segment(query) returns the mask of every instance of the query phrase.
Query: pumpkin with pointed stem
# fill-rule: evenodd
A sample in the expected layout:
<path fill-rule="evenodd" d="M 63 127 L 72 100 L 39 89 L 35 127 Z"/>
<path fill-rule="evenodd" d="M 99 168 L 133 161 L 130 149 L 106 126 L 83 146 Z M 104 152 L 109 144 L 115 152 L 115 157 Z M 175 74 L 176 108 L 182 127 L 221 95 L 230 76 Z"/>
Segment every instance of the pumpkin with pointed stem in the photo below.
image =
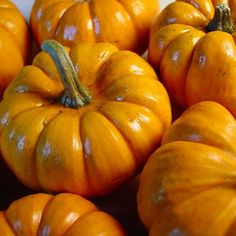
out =
<path fill-rule="evenodd" d="M 146 164 L 141 176 L 140 187 L 138 193 L 138 209 L 140 217 L 143 223 L 149 230 L 149 236 L 155 236 L 184 235 L 193 236 L 234 236 L 236 231 L 236 220 L 235 216 L 236 206 L 236 192 L 235 188 L 236 178 L 236 122 L 234 116 L 225 108 L 220 104 L 210 101 L 205 101 L 196 104 L 187 109 L 180 118 L 176 120 L 164 135 L 162 141 L 162 146 L 151 155 Z"/>
<path fill-rule="evenodd" d="M 30 21 L 35 40 L 40 45 L 44 40 L 55 39 L 64 45 L 71 47 L 80 42 L 108 42 L 113 44 L 120 49 L 125 49 L 137 52 L 142 53 L 147 49 L 150 29 L 153 22 L 156 16 L 159 12 L 159 1 L 155 0 L 69 0 L 64 1 L 58 0 L 36 0 L 33 6 Z"/>
<path fill-rule="evenodd" d="M 226 1 L 196 0 L 192 1 L 186 0 L 180 0 L 169 4 L 157 18 L 153 26 L 150 40 L 148 57 L 150 62 L 158 72 L 161 80 L 165 86 L 172 100 L 179 105 L 186 108 L 198 102 L 206 100 L 212 100 L 221 104 L 231 111 L 236 117 L 236 69 L 236 54 L 234 24 L 236 20 L 236 5 L 234 1 Z"/>
<path fill-rule="evenodd" d="M 42 47 L 46 52 L 39 53 L 34 60 L 33 65 L 24 67 L 17 77 L 8 87 L 4 94 L 4 98 L 0 105 L 0 138 L 1 152 L 4 159 L 20 181 L 31 188 L 59 192 L 71 192 L 80 194 L 84 196 L 93 196 L 104 195 L 117 188 L 130 179 L 142 168 L 148 157 L 159 145 L 162 135 L 171 122 L 171 114 L 169 98 L 164 87 L 158 80 L 151 66 L 141 57 L 131 51 L 119 51 L 115 46 L 105 43 L 96 44 L 84 43 L 79 44 L 70 50 L 67 48 L 70 57 L 59 43 L 53 40 L 44 42 Z"/>
<path fill-rule="evenodd" d="M 102 211 L 99 211 L 93 203 L 83 198 L 78 195 L 66 193 L 62 193 L 55 196 L 43 193 L 39 193 L 26 196 L 11 203 L 7 210 L 0 212 L 0 235 L 5 236 L 15 236 L 17 235 L 32 236 L 61 235 L 66 236 L 76 236 L 80 235 L 87 236 L 97 236 L 101 235 L 114 236 L 125 236 L 125 233 L 120 224 L 112 217 L 108 214 Z"/>
<path fill-rule="evenodd" d="M 11 1 L 7 0 L 1 0 L 0 3 L 0 55 L 0 97 L 2 96 L 4 91 L 7 86 L 14 78 L 16 76 L 27 61 L 29 55 L 30 49 L 30 36 L 28 26 L 23 16 L 17 8 Z"/>

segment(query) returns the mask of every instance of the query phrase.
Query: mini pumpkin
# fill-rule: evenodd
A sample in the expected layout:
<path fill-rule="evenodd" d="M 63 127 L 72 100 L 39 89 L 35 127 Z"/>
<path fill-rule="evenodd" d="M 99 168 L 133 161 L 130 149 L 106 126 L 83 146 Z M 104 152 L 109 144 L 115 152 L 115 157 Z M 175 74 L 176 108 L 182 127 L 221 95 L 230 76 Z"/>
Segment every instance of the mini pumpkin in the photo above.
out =
<path fill-rule="evenodd" d="M 236 19 L 236 6 L 235 1 L 226 1 L 196 0 L 192 1 L 188 0 L 179 0 L 169 4 L 161 13 L 157 18 L 153 26 L 149 46 L 148 55 L 149 61 L 159 73 L 161 80 L 165 86 L 172 100 L 179 105 L 186 108 L 198 102 L 208 100 L 215 101 L 223 105 L 236 116 L 235 96 L 236 92 L 236 55 L 234 26 Z"/>
<path fill-rule="evenodd" d="M 163 137 L 162 146 L 155 152 L 151 156 L 148 160 L 142 173 L 138 195 L 138 209 L 140 217 L 145 226 L 149 229 L 149 236 L 183 235 L 194 236 L 234 236 L 236 231 L 236 220 L 235 216 L 236 206 L 236 192 L 235 188 L 236 166 L 236 121 L 232 114 L 220 104 L 210 101 L 206 101 L 194 105 L 184 112 L 182 116 L 174 122 Z"/>
<path fill-rule="evenodd" d="M 33 6 L 30 21 L 35 40 L 40 45 L 44 40 L 51 39 L 55 39 L 64 45 L 71 47 L 72 46 L 79 42 L 108 42 L 113 44 L 120 49 L 126 49 L 141 53 L 145 51 L 148 45 L 150 28 L 159 10 L 159 1 L 155 0 L 123 0 L 119 1 L 113 0 L 68 0 L 64 1 L 58 0 L 36 0 Z"/>
<path fill-rule="evenodd" d="M 120 224 L 111 216 L 103 211 L 99 211 L 93 203 L 77 195 L 68 193 L 62 193 L 55 196 L 43 193 L 39 193 L 26 196 L 11 203 L 7 210 L 0 212 L 0 235 L 9 236 L 23 235 L 24 236 L 41 236 L 52 235 L 75 236 L 81 235 L 86 236 L 97 236 L 101 235 L 114 236 L 125 236 L 125 233 Z"/>
<path fill-rule="evenodd" d="M 9 0 L 1 0 L 0 3 L 0 55 L 0 97 L 2 96 L 4 91 L 7 86 L 14 78 L 19 72 L 26 62 L 29 55 L 30 47 L 30 37 L 27 23 L 22 15 L 15 5 Z"/>
<path fill-rule="evenodd" d="M 3 158 L 19 179 L 26 185 L 34 189 L 41 189 L 59 192 L 72 192 L 87 196 L 105 195 L 133 177 L 143 166 L 150 154 L 157 148 L 164 132 L 171 122 L 171 111 L 169 99 L 166 90 L 158 80 L 151 66 L 141 57 L 131 51 L 119 51 L 115 46 L 105 43 L 96 44 L 82 43 L 69 50 L 69 56 L 57 41 L 45 41 L 42 47 L 46 52 L 39 53 L 34 60 L 33 65 L 24 67 L 16 78 L 8 87 L 4 94 L 4 98 L 0 105 L 0 119 L 1 151 Z"/>

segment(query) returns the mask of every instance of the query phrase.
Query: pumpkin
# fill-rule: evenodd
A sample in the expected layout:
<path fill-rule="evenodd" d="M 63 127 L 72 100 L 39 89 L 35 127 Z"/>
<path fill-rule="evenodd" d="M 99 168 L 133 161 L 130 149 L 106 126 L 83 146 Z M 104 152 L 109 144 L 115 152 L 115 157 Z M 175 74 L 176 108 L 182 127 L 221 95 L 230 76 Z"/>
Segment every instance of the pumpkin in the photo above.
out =
<path fill-rule="evenodd" d="M 22 15 L 15 5 L 9 0 L 0 0 L 0 16 L 1 14 L 0 23 L 0 62 L 1 60 L 0 67 L 0 97 L 2 96 L 4 91 L 7 86 L 14 78 L 16 76 L 27 61 L 30 49 L 30 37 L 27 23 Z"/>
<path fill-rule="evenodd" d="M 138 209 L 139 215 L 143 223 L 149 230 L 151 236 L 183 235 L 194 236 L 234 236 L 236 231 L 236 220 L 235 216 L 236 206 L 236 192 L 235 188 L 236 166 L 236 122 L 234 117 L 224 106 L 212 101 L 205 101 L 195 104 L 185 111 L 181 117 L 175 121 L 162 138 L 162 146 L 154 152 L 148 160 L 141 175 L 140 185 L 138 192 Z"/>
<path fill-rule="evenodd" d="M 42 47 L 44 51 L 36 56 L 32 65 L 24 67 L 13 82 L 9 85 L 4 94 L 4 98 L 0 105 L 0 142 L 2 156 L 10 168 L 22 182 L 30 188 L 61 192 L 71 192 L 80 194 L 84 196 L 93 196 L 104 195 L 126 182 L 141 170 L 149 155 L 157 148 L 164 132 L 171 122 L 171 110 L 168 95 L 163 85 L 159 82 L 153 68 L 142 58 L 131 51 L 119 51 L 113 44 L 103 43 L 94 44 L 88 43 L 81 43 L 71 49 L 67 48 L 68 54 L 60 44 L 54 40 L 50 40 L 43 43 Z"/>
<path fill-rule="evenodd" d="M 71 47 L 80 42 L 108 42 L 113 44 L 120 49 L 125 49 L 137 52 L 142 53 L 146 50 L 148 45 L 150 28 L 156 16 L 159 12 L 159 1 L 155 0 L 123 0 L 119 1 L 113 0 L 68 0 L 64 1 L 58 0 L 35 0 L 31 13 L 30 22 L 35 40 L 40 45 L 44 40 L 51 39 L 55 39 L 64 45 Z"/>
<path fill-rule="evenodd" d="M 153 26 L 149 44 L 148 55 L 148 60 L 158 72 L 161 80 L 165 86 L 172 100 L 179 105 L 185 108 L 190 106 L 198 102 L 209 100 L 218 102 L 224 106 L 236 115 L 235 97 L 236 91 L 236 56 L 234 24 L 236 20 L 236 6 L 235 1 L 227 1 L 196 0 L 192 1 L 188 0 L 181 0 L 170 3 L 157 18 Z"/>
<path fill-rule="evenodd" d="M 23 235 L 24 236 L 41 236 L 52 235 L 75 236 L 81 235 L 86 236 L 97 236 L 101 235 L 114 236 L 125 236 L 125 233 L 120 224 L 111 216 L 103 211 L 99 211 L 93 203 L 77 195 L 68 193 L 62 193 L 55 196 L 43 193 L 39 193 L 26 196 L 11 203 L 7 210 L 0 212 L 0 235 L 9 236 Z"/>

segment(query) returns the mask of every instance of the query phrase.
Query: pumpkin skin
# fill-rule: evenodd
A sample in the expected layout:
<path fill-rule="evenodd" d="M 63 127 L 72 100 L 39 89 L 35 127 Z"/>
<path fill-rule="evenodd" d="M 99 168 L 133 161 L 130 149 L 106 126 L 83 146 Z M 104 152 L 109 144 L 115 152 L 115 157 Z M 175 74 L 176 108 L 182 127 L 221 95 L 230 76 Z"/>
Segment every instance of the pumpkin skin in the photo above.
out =
<path fill-rule="evenodd" d="M 0 12 L 1 16 L 0 21 L 0 62 L 1 60 L 0 67 L 0 96 L 2 96 L 4 91 L 6 87 L 14 78 L 19 72 L 26 62 L 29 55 L 30 47 L 30 37 L 28 27 L 26 22 L 24 18 L 20 12 L 17 8 L 11 1 L 7 0 L 2 0 L 0 3 Z"/>
<path fill-rule="evenodd" d="M 223 2 L 229 5 L 234 23 L 236 19 L 236 6 L 235 1 L 217 1 L 205 0 L 207 1 L 196 0 L 192 1 L 188 0 L 183 1 L 179 0 L 169 4 L 160 14 L 157 18 L 153 26 L 150 39 L 148 53 L 148 60 L 158 72 L 161 80 L 165 86 L 172 100 L 179 105 L 186 108 L 198 102 L 208 100 L 216 101 L 224 106 L 236 115 L 235 97 L 236 91 L 236 72 L 235 67 L 236 63 L 235 32 L 231 33 L 218 31 L 206 32 L 206 27 L 213 17 L 215 10 L 215 6 L 219 3 Z"/>
<path fill-rule="evenodd" d="M 44 40 L 51 39 L 55 39 L 65 46 L 71 47 L 80 42 L 108 42 L 113 44 L 120 49 L 130 50 L 138 53 L 142 53 L 147 49 L 148 45 L 150 28 L 156 16 L 159 12 L 159 1 L 155 0 L 123 0 L 119 1 L 115 0 L 82 0 L 78 1 L 74 0 L 68 0 L 64 1 L 58 0 L 36 0 L 33 6 L 30 20 L 31 26 L 35 40 L 40 45 Z"/>
<path fill-rule="evenodd" d="M 44 52 L 39 53 L 34 60 L 33 65 L 24 67 L 17 77 L 8 87 L 4 94 L 4 98 L 0 104 L 0 117 L 1 151 L 3 158 L 21 182 L 33 189 L 41 189 L 59 192 L 68 192 L 77 193 L 84 196 L 93 196 L 104 195 L 114 190 L 134 176 L 142 168 L 150 154 L 157 148 L 164 132 L 171 122 L 171 110 L 168 95 L 163 85 L 159 82 L 153 68 L 142 58 L 131 51 L 119 51 L 115 46 L 105 43 L 92 44 L 88 43 L 81 43 L 71 49 L 69 53 L 79 79 L 90 91 L 93 98 L 90 104 L 77 109 L 66 107 L 57 102 L 64 90 L 57 69 L 50 56 Z"/>
<path fill-rule="evenodd" d="M 52 235 L 75 236 L 79 235 L 88 236 L 108 235 L 113 236 L 125 236 L 125 233 L 120 224 L 112 217 L 108 214 L 102 211 L 99 211 L 93 203 L 77 195 L 68 193 L 62 193 L 55 196 L 54 195 L 41 193 L 29 195 L 13 202 L 11 204 L 6 211 L 0 211 L 0 234 L 6 236 L 14 236 L 18 235 L 29 236 L 43 236 Z"/>
<path fill-rule="evenodd" d="M 180 235 L 197 236 L 201 235 L 206 236 L 235 236 L 236 224 L 235 212 L 236 208 L 235 173 L 236 165 L 236 124 L 235 119 L 229 111 L 221 105 L 217 103 L 209 101 L 205 101 L 194 105 L 187 109 L 180 118 L 176 120 L 163 137 L 162 146 L 151 155 L 146 164 L 142 173 L 138 193 L 138 211 L 141 219 L 144 224 L 149 230 L 149 236 L 155 236 Z"/>

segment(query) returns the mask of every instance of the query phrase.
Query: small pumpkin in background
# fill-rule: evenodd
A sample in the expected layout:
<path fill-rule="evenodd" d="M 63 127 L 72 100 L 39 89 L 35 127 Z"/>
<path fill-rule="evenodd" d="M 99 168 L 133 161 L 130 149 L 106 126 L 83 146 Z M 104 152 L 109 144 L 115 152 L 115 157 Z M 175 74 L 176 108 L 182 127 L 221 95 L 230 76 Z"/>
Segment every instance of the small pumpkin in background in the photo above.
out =
<path fill-rule="evenodd" d="M 39 193 L 26 196 L 11 203 L 7 210 L 0 212 L 0 235 L 9 236 L 22 235 L 26 236 L 51 235 L 76 236 L 80 235 L 87 236 L 97 236 L 101 235 L 114 236 L 124 236 L 126 235 L 120 224 L 110 215 L 98 209 L 93 203 L 75 194 L 63 193 L 54 196 L 50 194 Z"/>
<path fill-rule="evenodd" d="M 108 42 L 113 44 L 120 49 L 125 49 L 137 52 L 141 54 L 147 49 L 149 38 L 150 27 L 159 11 L 159 1 L 155 0 L 123 0 L 119 1 L 113 0 L 82 0 L 78 1 L 74 0 L 68 0 L 64 1 L 58 0 L 36 0 L 33 6 L 30 19 L 31 26 L 35 40 L 40 45 L 44 40 L 55 39 L 65 46 L 71 47 L 80 42 Z"/>
<path fill-rule="evenodd" d="M 30 49 L 30 36 L 28 26 L 23 16 L 14 4 L 9 0 L 1 0 L 0 3 L 0 38 L 0 96 L 2 96 L 4 91 L 7 86 L 14 78 L 16 76 L 27 61 L 29 55 Z"/>
<path fill-rule="evenodd" d="M 220 104 L 209 101 L 205 101 L 194 105 L 187 109 L 180 118 L 175 121 L 165 134 L 162 141 L 162 146 L 155 152 L 151 156 L 148 160 L 141 175 L 140 186 L 138 192 L 138 209 L 139 215 L 143 223 L 149 230 L 149 236 L 155 236 L 180 235 L 197 236 L 201 235 L 208 236 L 234 236 L 236 228 L 236 220 L 235 216 L 236 206 L 236 192 L 235 188 L 236 178 L 236 121 L 232 114 Z"/>
<path fill-rule="evenodd" d="M 159 82 L 153 68 L 142 58 L 131 51 L 119 51 L 113 44 L 103 43 L 94 44 L 88 43 L 81 43 L 71 49 L 67 48 L 69 57 L 64 48 L 57 42 L 52 40 L 44 42 L 42 47 L 46 52 L 41 52 L 35 57 L 33 65 L 24 67 L 13 82 L 8 87 L 4 94 L 4 98 L 0 104 L 0 118 L 1 152 L 4 159 L 10 168 L 22 183 L 31 188 L 59 192 L 71 192 L 86 196 L 95 196 L 106 195 L 129 180 L 142 169 L 149 155 L 158 147 L 163 134 L 171 122 L 171 109 L 168 95 L 163 85 Z"/>
<path fill-rule="evenodd" d="M 186 108 L 198 102 L 208 100 L 212 100 L 221 104 L 231 111 L 236 117 L 236 108 L 235 104 L 236 98 L 236 56 L 234 24 L 236 20 L 236 6 L 235 1 L 226 1 L 196 0 L 192 1 L 180 0 L 171 3 L 159 14 L 153 26 L 150 38 L 148 53 L 148 60 L 158 72 L 161 80 L 165 86 L 172 100 L 179 105 Z"/>

